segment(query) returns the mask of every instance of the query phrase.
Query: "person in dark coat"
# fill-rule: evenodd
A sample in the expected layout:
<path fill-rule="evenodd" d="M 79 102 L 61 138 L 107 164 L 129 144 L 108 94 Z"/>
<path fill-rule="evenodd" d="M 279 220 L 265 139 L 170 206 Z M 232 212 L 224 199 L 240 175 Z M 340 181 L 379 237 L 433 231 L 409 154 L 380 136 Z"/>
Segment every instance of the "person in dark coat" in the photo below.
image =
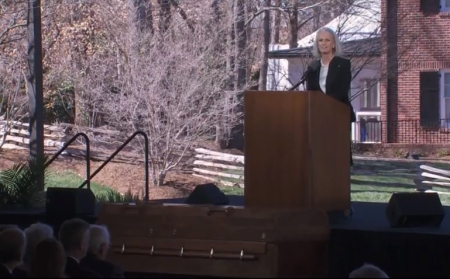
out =
<path fill-rule="evenodd" d="M 13 271 L 22 264 L 25 252 L 26 243 L 26 239 L 25 235 L 23 231 L 17 228 L 8 228 L 3 230 L 0 234 L 0 278 L 13 278 L 17 276 Z"/>
<path fill-rule="evenodd" d="M 335 32 L 328 28 L 324 27 L 317 31 L 316 39 L 313 46 L 313 54 L 317 59 L 312 62 L 308 67 L 306 78 L 306 87 L 308 91 L 319 91 L 347 105 L 350 109 L 349 120 L 349 125 L 356 120 L 356 116 L 349 98 L 352 78 L 351 63 L 349 59 L 342 57 L 342 49 L 341 44 Z M 353 161 L 351 151 L 350 152 L 350 165 L 353 165 Z"/>
<path fill-rule="evenodd" d="M 90 237 L 89 248 L 87 256 L 81 261 L 81 265 L 86 267 L 94 271 L 100 275 L 105 278 L 124 278 L 124 272 L 122 268 L 106 260 L 106 256 L 107 256 L 110 245 L 110 234 L 106 226 L 96 225 L 90 225 Z"/>
<path fill-rule="evenodd" d="M 101 278 L 101 276 L 95 272 L 81 265 L 80 262 L 86 255 L 88 250 L 90 234 L 89 228 L 90 230 L 89 222 L 76 218 L 74 219 L 68 220 L 63 223 L 59 231 L 58 237 L 64 248 L 67 257 L 66 260 L 66 267 L 65 271 L 66 275 L 72 278 Z"/>

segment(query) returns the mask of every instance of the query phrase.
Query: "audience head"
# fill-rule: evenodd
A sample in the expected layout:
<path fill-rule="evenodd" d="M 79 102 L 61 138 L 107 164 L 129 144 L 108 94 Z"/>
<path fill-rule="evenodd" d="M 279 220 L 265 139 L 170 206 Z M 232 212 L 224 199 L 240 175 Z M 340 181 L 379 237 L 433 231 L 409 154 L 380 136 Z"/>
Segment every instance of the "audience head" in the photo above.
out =
<path fill-rule="evenodd" d="M 35 251 L 35 247 L 43 240 L 48 238 L 52 238 L 54 237 L 54 233 L 53 228 L 48 225 L 41 223 L 37 223 L 33 224 L 24 231 L 26 238 L 27 241 L 25 257 L 25 262 L 29 262 L 33 256 L 33 252 Z"/>
<path fill-rule="evenodd" d="M 3 230 L 0 234 L 0 263 L 6 266 L 11 270 L 13 270 L 17 267 L 22 264 L 23 259 L 25 252 L 26 243 L 26 239 L 25 235 L 23 231 L 17 228 L 10 228 Z"/>
<path fill-rule="evenodd" d="M 88 250 L 89 240 L 89 233 L 90 225 L 85 221 L 77 218 L 65 221 L 60 228 L 58 236 L 59 240 L 62 244 L 64 248 L 67 255 L 76 259 L 80 260 L 86 256 Z"/>
<path fill-rule="evenodd" d="M 65 269 L 66 261 L 66 256 L 62 244 L 58 241 L 53 238 L 46 238 L 38 243 L 35 247 L 28 272 L 28 276 L 32 278 L 63 278 Z"/>
<path fill-rule="evenodd" d="M 100 225 L 92 225 L 91 224 L 90 229 L 89 252 L 104 260 L 106 258 L 107 254 L 110 244 L 110 235 L 108 230 L 106 226 Z"/>
<path fill-rule="evenodd" d="M 0 233 L 5 230 L 7 229 L 14 228 L 18 228 L 18 226 L 17 225 L 5 224 L 1 224 L 0 227 Z"/>
<path fill-rule="evenodd" d="M 379 268 L 373 265 L 369 264 L 364 264 L 363 266 L 355 270 L 350 273 L 349 278 L 389 278 L 386 273 Z"/>

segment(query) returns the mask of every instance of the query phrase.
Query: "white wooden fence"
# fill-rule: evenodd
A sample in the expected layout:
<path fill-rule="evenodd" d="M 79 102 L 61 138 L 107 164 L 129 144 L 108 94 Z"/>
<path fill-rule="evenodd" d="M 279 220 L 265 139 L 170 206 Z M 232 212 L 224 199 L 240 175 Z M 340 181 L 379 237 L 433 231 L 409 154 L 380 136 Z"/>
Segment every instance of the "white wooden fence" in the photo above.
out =
<path fill-rule="evenodd" d="M 0 120 L 0 147 L 4 149 L 28 149 L 29 143 L 29 131 L 28 133 L 29 124 L 17 121 L 10 121 Z M 44 146 L 49 147 L 59 147 L 63 145 L 67 136 L 65 132 L 64 128 L 56 126 L 48 125 L 44 125 Z"/>
<path fill-rule="evenodd" d="M 244 156 L 228 154 L 209 150 L 203 148 L 199 148 L 194 150 L 196 152 L 193 170 L 193 175 L 207 180 L 216 182 L 224 186 L 227 186 L 244 188 Z"/>
<path fill-rule="evenodd" d="M 424 165 L 420 165 L 420 169 L 425 171 L 421 172 L 419 178 L 415 179 L 414 182 L 416 185 L 416 191 L 429 192 L 435 192 L 441 194 L 450 194 L 450 192 L 436 191 L 432 190 L 433 187 L 446 188 L 450 190 L 450 171 Z"/>

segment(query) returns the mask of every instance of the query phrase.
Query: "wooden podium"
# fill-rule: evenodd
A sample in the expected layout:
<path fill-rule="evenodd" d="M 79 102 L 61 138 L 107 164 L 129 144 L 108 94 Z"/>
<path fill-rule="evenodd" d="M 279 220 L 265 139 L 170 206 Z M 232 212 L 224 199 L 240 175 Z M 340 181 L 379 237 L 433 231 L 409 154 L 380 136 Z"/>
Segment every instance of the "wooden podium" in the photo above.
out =
<path fill-rule="evenodd" d="M 346 211 L 350 209 L 350 147 L 351 143 L 350 122 L 350 108 L 322 92 L 302 91 L 245 91 L 245 120 L 244 124 L 245 152 L 245 207 L 256 207 L 320 209 L 327 211 Z"/>

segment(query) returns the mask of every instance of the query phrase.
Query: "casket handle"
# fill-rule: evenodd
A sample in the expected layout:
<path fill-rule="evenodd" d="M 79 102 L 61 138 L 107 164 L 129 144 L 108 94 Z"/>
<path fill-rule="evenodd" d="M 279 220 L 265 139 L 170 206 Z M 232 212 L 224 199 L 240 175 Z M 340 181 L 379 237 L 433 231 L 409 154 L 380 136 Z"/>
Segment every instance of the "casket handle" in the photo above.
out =
<path fill-rule="evenodd" d="M 225 209 L 214 209 L 208 208 L 207 211 L 207 215 L 209 216 L 214 213 L 223 213 L 227 216 L 231 214 L 233 210 L 233 208 L 231 207 L 229 207 Z"/>

